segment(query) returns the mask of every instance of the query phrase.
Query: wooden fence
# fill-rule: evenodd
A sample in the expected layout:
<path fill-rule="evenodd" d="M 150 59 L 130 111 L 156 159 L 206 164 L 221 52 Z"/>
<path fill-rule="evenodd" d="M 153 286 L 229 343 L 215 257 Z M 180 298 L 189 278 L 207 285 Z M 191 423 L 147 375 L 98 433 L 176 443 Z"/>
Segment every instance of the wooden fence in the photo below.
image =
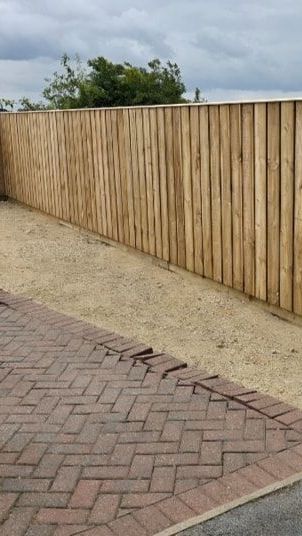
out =
<path fill-rule="evenodd" d="M 291 311 L 302 314 L 302 101 L 281 101 L 273 102 L 198 105 L 0 114 L 0 154 L 6 194 L 30 206 L 199 274 Z"/>

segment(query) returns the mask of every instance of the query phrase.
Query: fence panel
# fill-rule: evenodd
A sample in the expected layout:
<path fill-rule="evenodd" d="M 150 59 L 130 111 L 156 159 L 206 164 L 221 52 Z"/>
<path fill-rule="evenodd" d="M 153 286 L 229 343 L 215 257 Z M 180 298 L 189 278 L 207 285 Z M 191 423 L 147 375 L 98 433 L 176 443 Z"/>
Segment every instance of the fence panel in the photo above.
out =
<path fill-rule="evenodd" d="M 0 114 L 0 193 L 86 229 L 135 248 L 196 273 L 298 314 L 302 315 L 302 101 L 269 101 L 250 103 L 231 103 L 44 112 L 4 113 Z"/>

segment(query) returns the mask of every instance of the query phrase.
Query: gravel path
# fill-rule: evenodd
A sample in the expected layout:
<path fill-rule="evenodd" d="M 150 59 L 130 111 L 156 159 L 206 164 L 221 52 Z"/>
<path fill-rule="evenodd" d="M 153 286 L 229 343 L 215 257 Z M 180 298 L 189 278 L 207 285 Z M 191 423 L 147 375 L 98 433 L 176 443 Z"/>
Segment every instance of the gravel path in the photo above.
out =
<path fill-rule="evenodd" d="M 84 319 L 127 336 L 134 337 L 192 363 L 197 363 L 211 372 L 217 373 L 302 407 L 302 330 L 300 326 L 278 319 L 260 305 L 250 301 L 244 296 L 196 276 L 171 272 L 160 267 L 149 257 L 105 245 L 95 236 L 69 227 L 52 218 L 13 203 L 0 203 L 0 286 L 10 291 L 30 296 L 49 305 L 55 309 Z"/>

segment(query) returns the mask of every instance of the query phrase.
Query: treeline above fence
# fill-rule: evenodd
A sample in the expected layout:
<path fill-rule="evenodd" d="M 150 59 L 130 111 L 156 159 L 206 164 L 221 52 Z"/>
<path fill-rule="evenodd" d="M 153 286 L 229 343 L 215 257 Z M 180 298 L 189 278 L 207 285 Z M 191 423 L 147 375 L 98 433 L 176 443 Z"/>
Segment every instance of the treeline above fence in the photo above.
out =
<path fill-rule="evenodd" d="M 298 101 L 273 102 L 84 110 L 50 112 L 6 113 L 0 114 L 0 175 L 7 195 L 37 209 L 159 258 L 288 310 L 302 315 L 302 102 Z"/>

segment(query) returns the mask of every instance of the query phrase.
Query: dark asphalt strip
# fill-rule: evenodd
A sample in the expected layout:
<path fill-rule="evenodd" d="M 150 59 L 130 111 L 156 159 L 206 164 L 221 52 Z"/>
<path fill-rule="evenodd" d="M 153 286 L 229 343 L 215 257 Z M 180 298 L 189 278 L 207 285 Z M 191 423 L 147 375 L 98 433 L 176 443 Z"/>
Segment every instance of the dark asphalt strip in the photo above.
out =
<path fill-rule="evenodd" d="M 179 536 L 302 536 L 302 481 L 291 486 L 244 505 L 203 523 L 179 533 Z"/>

